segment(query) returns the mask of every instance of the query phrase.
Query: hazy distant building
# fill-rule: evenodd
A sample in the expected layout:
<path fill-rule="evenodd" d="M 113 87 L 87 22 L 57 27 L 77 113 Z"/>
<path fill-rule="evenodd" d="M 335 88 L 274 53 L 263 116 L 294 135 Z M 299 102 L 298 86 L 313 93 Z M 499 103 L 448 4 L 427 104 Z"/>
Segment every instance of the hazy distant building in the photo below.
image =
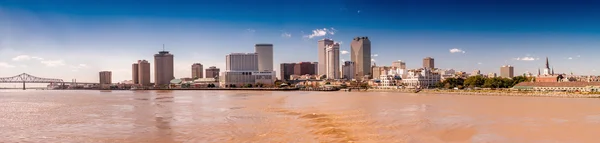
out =
<path fill-rule="evenodd" d="M 326 75 L 328 79 L 338 79 L 340 70 L 338 69 L 340 68 L 339 63 L 340 65 L 339 56 L 339 43 L 336 43 L 332 45 L 328 45 L 326 49 L 326 61 L 325 65 L 326 69 Z"/>
<path fill-rule="evenodd" d="M 435 68 L 434 63 L 434 59 L 430 57 L 427 57 L 423 59 L 423 67 L 426 68 L 433 69 Z"/>
<path fill-rule="evenodd" d="M 500 70 L 500 76 L 504 78 L 510 78 L 514 77 L 514 67 L 509 65 L 504 65 L 506 66 L 502 66 Z"/>
<path fill-rule="evenodd" d="M 139 71 L 139 67 L 138 63 L 133 63 L 132 66 L 132 83 L 135 84 L 139 84 L 139 80 L 138 76 L 140 75 L 138 75 Z"/>
<path fill-rule="evenodd" d="M 226 71 L 258 71 L 258 55 L 255 53 L 233 53 L 226 55 Z"/>
<path fill-rule="evenodd" d="M 481 75 L 481 74 L 480 70 L 474 70 L 471 76 L 476 76 Z"/>
<path fill-rule="evenodd" d="M 218 78 L 220 71 L 220 69 L 215 67 L 216 66 L 212 66 L 208 68 L 207 67 L 205 74 L 206 72 L 206 78 Z"/>
<path fill-rule="evenodd" d="M 99 78 L 100 84 L 112 84 L 112 75 L 110 71 L 102 71 L 100 72 L 99 73 Z"/>
<path fill-rule="evenodd" d="M 261 71 L 273 71 L 273 44 L 256 44 L 255 47 L 255 51 L 258 57 L 258 70 Z"/>
<path fill-rule="evenodd" d="M 155 86 L 166 85 L 170 84 L 171 79 L 175 79 L 174 74 L 174 62 L 173 58 L 174 56 L 167 51 L 160 51 L 159 53 L 154 55 L 155 65 L 154 64 L 155 76 Z"/>
<path fill-rule="evenodd" d="M 355 71 L 355 66 L 354 62 L 350 61 L 345 61 L 343 65 L 342 66 L 342 78 L 347 80 L 351 80 L 354 79 L 355 74 L 354 69 Z"/>
<path fill-rule="evenodd" d="M 318 73 L 316 74 L 321 75 L 326 75 L 327 73 L 326 74 L 327 69 L 326 68 L 326 64 L 325 64 L 327 60 L 326 55 L 326 49 L 328 45 L 333 45 L 334 43 L 334 41 L 330 39 L 323 39 L 318 41 L 318 69 L 317 67 Z"/>
<path fill-rule="evenodd" d="M 355 78 L 359 79 L 363 79 L 366 76 L 372 76 L 371 73 L 371 43 L 368 37 L 355 37 L 351 43 L 351 61 L 354 62 L 355 66 Z"/>
<path fill-rule="evenodd" d="M 204 78 L 204 72 L 203 74 L 204 68 L 203 70 L 203 65 L 199 63 L 194 63 L 191 67 L 192 71 L 191 78 Z"/>
<path fill-rule="evenodd" d="M 488 73 L 487 77 L 489 78 L 493 78 L 497 77 L 497 74 L 495 73 Z"/>
<path fill-rule="evenodd" d="M 392 67 L 394 67 L 402 69 L 406 69 L 406 65 L 405 62 L 398 60 L 400 61 L 396 61 L 392 62 Z"/>

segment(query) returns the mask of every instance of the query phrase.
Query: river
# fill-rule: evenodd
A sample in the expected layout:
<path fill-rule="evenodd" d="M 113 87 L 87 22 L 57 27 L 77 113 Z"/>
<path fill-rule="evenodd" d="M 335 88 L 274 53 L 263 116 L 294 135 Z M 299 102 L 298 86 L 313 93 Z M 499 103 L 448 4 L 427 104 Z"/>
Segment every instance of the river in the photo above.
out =
<path fill-rule="evenodd" d="M 588 99 L 533 97 L 470 96 L 374 92 L 297 92 L 231 91 L 72 91 L 0 90 L 0 142 L 71 142 L 75 143 L 94 142 L 158 142 L 162 143 L 179 142 L 202 143 L 314 143 L 324 142 L 407 143 L 594 143 L 600 142 L 600 99 Z"/>

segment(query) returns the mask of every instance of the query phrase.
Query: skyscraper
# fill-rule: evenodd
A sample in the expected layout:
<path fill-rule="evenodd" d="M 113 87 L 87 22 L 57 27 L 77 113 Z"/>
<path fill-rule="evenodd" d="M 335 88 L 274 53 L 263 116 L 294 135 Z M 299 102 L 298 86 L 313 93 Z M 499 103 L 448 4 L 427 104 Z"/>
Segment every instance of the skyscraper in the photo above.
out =
<path fill-rule="evenodd" d="M 371 76 L 371 43 L 368 37 L 355 37 L 351 43 L 351 61 L 354 62 L 355 66 L 355 70 L 354 71 L 356 75 L 355 78 L 359 79 L 363 79 L 366 76 Z"/>
<path fill-rule="evenodd" d="M 423 66 L 424 68 L 433 69 L 435 68 L 434 63 L 434 59 L 430 57 L 427 57 L 423 59 Z"/>
<path fill-rule="evenodd" d="M 339 63 L 340 65 L 339 58 L 339 43 L 336 43 L 332 45 L 328 45 L 326 49 L 326 61 L 325 65 L 326 71 L 326 75 L 328 79 L 338 79 L 340 70 L 338 69 L 340 68 Z"/>
<path fill-rule="evenodd" d="M 509 65 L 505 65 L 501 67 L 500 76 L 504 78 L 510 78 L 514 77 L 514 67 Z"/>
<path fill-rule="evenodd" d="M 330 39 L 323 39 L 318 41 L 318 69 L 317 67 L 318 73 L 316 74 L 321 75 L 325 75 L 326 73 L 326 68 L 325 64 L 327 60 L 326 57 L 326 49 L 328 45 L 333 45 L 334 43 L 334 41 Z"/>
<path fill-rule="evenodd" d="M 258 71 L 273 71 L 273 44 L 256 44 L 255 47 L 255 51 L 258 56 Z"/>
<path fill-rule="evenodd" d="M 227 55 L 226 56 L 226 70 L 229 71 L 258 71 L 258 55 L 255 53 L 232 53 Z"/>
<path fill-rule="evenodd" d="M 137 77 L 138 83 L 136 83 L 145 86 L 149 86 L 151 83 L 150 79 L 151 75 L 150 71 L 150 64 L 148 61 L 144 60 L 138 60 L 138 64 L 137 62 L 138 68 L 137 67 L 138 72 Z"/>
<path fill-rule="evenodd" d="M 206 70 L 206 78 L 218 78 L 220 71 L 220 69 L 215 67 L 216 66 L 212 66 L 207 69 Z"/>
<path fill-rule="evenodd" d="M 290 80 L 290 76 L 293 75 L 294 75 L 295 71 L 296 64 L 294 63 L 281 63 L 280 66 L 280 79 L 286 81 Z"/>
<path fill-rule="evenodd" d="M 166 85 L 170 84 L 170 81 L 175 78 L 174 75 L 174 63 L 173 58 L 174 56 L 167 51 L 162 51 L 158 52 L 160 53 L 154 55 L 155 64 L 154 68 L 155 72 L 155 86 Z"/>
<path fill-rule="evenodd" d="M 110 71 L 102 71 L 100 72 L 99 73 L 99 80 L 100 84 L 112 84 L 112 75 Z"/>
<path fill-rule="evenodd" d="M 301 63 L 296 63 L 294 69 L 294 75 L 315 75 L 317 71 L 316 70 L 316 62 L 299 62 Z"/>
<path fill-rule="evenodd" d="M 139 84 L 138 74 L 139 72 L 139 68 L 137 67 L 139 67 L 138 63 L 133 63 L 132 66 L 132 80 L 133 84 Z"/>
<path fill-rule="evenodd" d="M 406 65 L 405 62 L 404 62 L 400 60 L 392 62 L 392 67 L 395 67 L 401 69 L 406 69 Z"/>
<path fill-rule="evenodd" d="M 355 66 L 354 68 L 354 63 L 350 61 L 345 61 L 343 65 L 342 66 L 342 78 L 348 80 L 354 79 L 355 74 L 354 72 Z"/>
<path fill-rule="evenodd" d="M 203 70 L 204 72 L 203 65 L 199 63 L 195 63 L 191 66 L 192 70 L 192 73 L 191 78 L 201 78 L 205 77 L 202 75 L 204 75 Z"/>

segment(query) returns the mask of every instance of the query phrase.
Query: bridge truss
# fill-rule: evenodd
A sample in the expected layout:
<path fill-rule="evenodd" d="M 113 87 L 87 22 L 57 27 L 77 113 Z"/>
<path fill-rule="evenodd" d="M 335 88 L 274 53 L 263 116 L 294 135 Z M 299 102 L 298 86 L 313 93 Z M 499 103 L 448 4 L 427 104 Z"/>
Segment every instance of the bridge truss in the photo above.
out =
<path fill-rule="evenodd" d="M 0 78 L 0 83 L 64 83 L 62 79 L 58 79 L 44 78 L 33 76 L 26 73 L 22 73 L 22 74 L 16 76 L 10 77 L 6 77 Z"/>

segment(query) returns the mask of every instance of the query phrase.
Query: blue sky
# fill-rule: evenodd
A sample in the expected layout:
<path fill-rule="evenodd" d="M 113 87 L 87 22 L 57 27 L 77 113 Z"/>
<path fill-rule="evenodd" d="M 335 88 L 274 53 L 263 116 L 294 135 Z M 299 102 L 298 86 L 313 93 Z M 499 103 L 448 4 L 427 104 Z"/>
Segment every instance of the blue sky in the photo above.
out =
<path fill-rule="evenodd" d="M 113 71 L 113 82 L 131 79 L 131 64 L 139 59 L 145 59 L 153 63 L 153 55 L 162 49 L 162 44 L 166 44 L 166 49 L 175 55 L 175 74 L 177 78 L 190 76 L 191 63 L 202 63 L 205 67 L 216 66 L 223 69 L 226 54 L 234 52 L 253 52 L 253 45 L 257 43 L 274 43 L 275 70 L 279 70 L 279 63 L 286 62 L 317 61 L 317 39 L 330 38 L 342 43 L 341 50 L 349 51 L 349 43 L 355 36 L 368 36 L 372 43 L 372 52 L 377 65 L 389 65 L 396 60 L 406 61 L 409 68 L 419 68 L 424 57 L 430 56 L 436 59 L 436 67 L 470 72 L 479 68 L 483 73 L 498 72 L 501 65 L 508 64 L 515 66 L 515 72 L 521 74 L 527 71 L 534 73 L 543 66 L 545 57 L 550 57 L 551 64 L 557 73 L 600 74 L 600 68 L 594 63 L 600 59 L 596 54 L 600 52 L 600 2 L 588 1 L 544 1 L 510 0 L 496 1 L 454 0 L 407 0 L 403 1 L 381 0 L 341 0 L 319 1 L 314 0 L 296 1 L 262 0 L 249 1 L 237 0 L 210 1 L 106 0 L 98 1 L 76 0 L 0 0 L 0 77 L 13 76 L 24 72 L 43 77 L 53 77 L 68 80 L 76 78 L 80 81 L 98 82 L 98 71 L 105 70 Z M 350 60 L 346 53 L 341 59 Z"/>

